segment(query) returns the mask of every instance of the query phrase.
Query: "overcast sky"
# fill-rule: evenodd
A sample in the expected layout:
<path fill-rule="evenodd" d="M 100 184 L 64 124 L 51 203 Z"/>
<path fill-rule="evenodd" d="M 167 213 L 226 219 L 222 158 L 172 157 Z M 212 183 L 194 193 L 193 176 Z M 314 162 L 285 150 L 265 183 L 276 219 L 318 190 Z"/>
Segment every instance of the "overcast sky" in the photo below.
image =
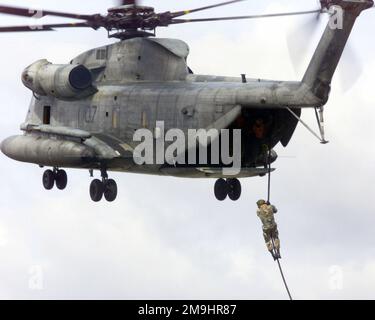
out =
<path fill-rule="evenodd" d="M 68 170 L 69 184 L 66 191 L 44 191 L 41 181 L 43 170 L 34 165 L 15 162 L 0 154 L 0 175 L 2 179 L 0 203 L 0 298 L 38 298 L 193 299 L 287 299 L 277 267 L 265 248 L 260 223 L 256 215 L 255 201 L 266 196 L 266 178 L 243 179 L 243 197 L 237 202 L 216 202 L 213 193 L 214 180 L 194 180 L 122 174 L 110 174 L 119 184 L 119 197 L 115 203 L 91 203 L 88 192 L 90 179 L 87 171 Z M 375 298 L 375 264 L 374 211 L 375 152 L 373 148 L 375 107 L 375 46 L 371 38 L 375 25 L 374 12 L 368 11 L 358 20 L 350 40 L 351 51 L 355 51 L 359 63 L 353 63 L 353 56 L 347 56 L 340 65 L 326 110 L 327 138 L 331 143 L 323 146 L 300 125 L 289 146 L 276 148 L 280 157 L 274 165 L 277 169 L 272 178 L 272 200 L 279 210 L 277 218 L 281 240 L 284 271 L 293 295 L 297 299 L 324 299 Z M 298 51 L 306 51 L 307 59 L 298 67 L 294 68 L 289 55 L 286 37 L 307 18 L 278 18 L 280 19 L 175 26 L 158 31 L 160 37 L 180 38 L 188 43 L 191 49 L 189 64 L 196 73 L 236 76 L 245 72 L 250 77 L 284 80 L 299 80 L 323 30 L 324 18 L 316 35 L 299 43 Z M 68 63 L 71 58 L 88 49 L 110 43 L 105 31 L 79 30 L 63 30 L 59 32 L 27 34 L 2 34 L 0 68 L 0 139 L 20 133 L 19 126 L 24 120 L 32 93 L 21 84 L 20 75 L 25 66 L 43 57 L 55 63 Z M 264 0 L 246 2 L 200 14 L 193 17 L 252 14 L 316 8 L 316 1 Z M 89 13 L 103 12 L 115 3 L 108 1 L 11 1 L 1 0 L 3 4 Z M 168 0 L 150 0 L 146 2 L 160 11 L 188 9 L 215 2 L 198 0 L 179 2 Z M 363 74 L 349 91 L 344 92 L 340 83 L 340 72 L 348 80 L 348 69 L 358 69 L 362 62 Z M 29 23 L 27 19 L 1 16 L 1 25 Z M 313 111 L 304 111 L 303 118 L 314 126 Z M 63 21 L 57 18 L 42 21 Z"/>

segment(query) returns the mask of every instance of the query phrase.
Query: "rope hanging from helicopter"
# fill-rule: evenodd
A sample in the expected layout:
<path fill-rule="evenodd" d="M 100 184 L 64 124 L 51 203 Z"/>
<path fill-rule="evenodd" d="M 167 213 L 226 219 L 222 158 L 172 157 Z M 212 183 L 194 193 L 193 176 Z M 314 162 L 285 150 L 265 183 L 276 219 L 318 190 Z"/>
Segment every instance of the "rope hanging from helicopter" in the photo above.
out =
<path fill-rule="evenodd" d="M 271 171 L 272 173 L 271 166 L 271 154 L 272 150 L 269 146 L 268 151 L 268 165 L 267 163 L 268 170 L 268 174 L 267 193 L 267 201 L 268 205 L 270 203 L 271 189 Z M 289 298 L 292 302 L 293 299 L 288 286 L 280 261 L 280 257 L 276 256 L 275 260 L 276 260 L 283 282 Z M 275 238 L 271 237 L 273 247 L 275 248 L 275 244 L 274 239 Z"/>

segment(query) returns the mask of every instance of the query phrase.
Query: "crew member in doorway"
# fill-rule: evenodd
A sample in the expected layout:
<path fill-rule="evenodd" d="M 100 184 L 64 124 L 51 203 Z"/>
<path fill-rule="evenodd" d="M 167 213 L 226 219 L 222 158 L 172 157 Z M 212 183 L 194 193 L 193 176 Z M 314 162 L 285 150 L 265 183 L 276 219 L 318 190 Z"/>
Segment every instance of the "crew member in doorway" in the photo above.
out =
<path fill-rule="evenodd" d="M 255 121 L 255 122 L 252 129 L 253 129 L 253 132 L 256 138 L 260 140 L 265 138 L 265 127 L 264 120 L 260 118 Z"/>
<path fill-rule="evenodd" d="M 259 158 L 257 159 L 261 159 L 266 169 L 269 161 L 268 157 L 269 149 L 267 142 L 266 144 L 267 128 L 270 125 L 265 123 L 264 119 L 260 118 L 259 118 L 257 119 L 256 119 L 252 127 L 252 131 L 255 138 L 255 142 L 256 148 L 259 153 Z"/>

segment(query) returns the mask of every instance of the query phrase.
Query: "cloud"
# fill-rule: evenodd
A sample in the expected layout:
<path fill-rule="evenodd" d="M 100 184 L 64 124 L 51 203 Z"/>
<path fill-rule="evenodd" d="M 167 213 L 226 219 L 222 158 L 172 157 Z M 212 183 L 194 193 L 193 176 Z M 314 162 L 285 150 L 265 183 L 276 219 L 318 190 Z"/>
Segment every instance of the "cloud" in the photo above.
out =
<path fill-rule="evenodd" d="M 266 194 L 266 179 L 243 179 L 243 195 L 240 201 L 219 203 L 213 198 L 213 180 L 195 180 L 116 174 L 111 174 L 119 183 L 119 200 L 115 203 L 91 203 L 88 195 L 89 177 L 87 171 L 69 170 L 69 183 L 67 191 L 44 191 L 41 185 L 42 170 L 36 166 L 18 163 L 0 156 L 0 173 L 2 179 L 0 206 L 0 298 L 153 298 L 284 299 L 286 295 L 277 267 L 265 248 L 260 223 L 255 213 L 255 202 Z M 372 298 L 375 287 L 373 249 L 374 206 L 373 202 L 374 160 L 373 140 L 374 94 L 372 87 L 375 65 L 373 44 L 368 40 L 371 18 L 364 16 L 354 32 L 354 47 L 359 50 L 366 66 L 363 75 L 352 89 L 343 95 L 336 80 L 333 85 L 331 99 L 326 108 L 327 136 L 331 143 L 323 147 L 300 125 L 288 148 L 276 147 L 280 155 L 272 181 L 272 199 L 279 208 L 277 218 L 280 231 L 284 270 L 295 298 L 323 299 Z M 289 58 L 286 37 L 293 20 L 278 19 L 215 26 L 206 24 L 160 31 L 161 35 L 183 37 L 191 46 L 190 64 L 196 72 L 237 76 L 245 72 L 248 76 L 277 79 L 298 79 Z M 23 121 L 31 94 L 20 82 L 19 75 L 28 63 L 44 57 L 59 63 L 67 61 L 80 52 L 107 42 L 101 33 L 62 31 L 54 34 L 5 36 L 6 50 L 2 51 L 0 87 L 0 136 L 4 137 L 18 133 L 19 124 Z M 34 290 L 29 288 L 32 266 L 40 266 L 43 276 L 43 290 Z M 343 290 L 330 290 L 332 265 L 338 265 L 343 273 Z M 36 6 L 64 10 L 74 7 L 71 1 L 56 4 L 37 0 Z M 272 6 L 265 11 L 274 12 L 297 8 L 299 1 L 288 6 Z M 217 15 L 242 14 L 243 7 L 234 9 L 217 9 Z M 171 1 L 159 2 L 149 1 L 161 9 L 177 6 Z M 314 125 L 314 114 L 307 111 L 303 114 L 305 120 Z M 262 4 L 247 4 L 260 12 L 266 7 Z M 77 10 L 84 12 L 92 8 L 82 3 Z M 192 1 L 191 6 L 201 6 L 201 1 Z"/>
<path fill-rule="evenodd" d="M 6 227 L 7 226 L 4 226 L 0 221 L 0 247 L 3 247 L 7 245 L 8 241 L 8 231 Z"/>

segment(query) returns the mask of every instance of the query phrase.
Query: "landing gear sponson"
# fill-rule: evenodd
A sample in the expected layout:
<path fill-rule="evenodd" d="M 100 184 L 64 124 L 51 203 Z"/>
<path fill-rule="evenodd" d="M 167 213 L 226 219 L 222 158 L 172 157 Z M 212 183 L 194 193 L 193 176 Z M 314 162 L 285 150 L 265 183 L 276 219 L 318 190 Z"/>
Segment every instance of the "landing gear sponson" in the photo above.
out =
<path fill-rule="evenodd" d="M 112 179 L 108 179 L 108 175 L 106 170 L 102 168 L 101 172 L 102 180 L 95 179 L 91 182 L 89 191 L 92 201 L 97 202 L 101 201 L 103 197 L 109 202 L 113 202 L 117 197 L 118 190 L 116 182 Z M 66 188 L 68 180 L 66 172 L 57 168 L 53 168 L 53 170 L 49 169 L 44 172 L 42 180 L 44 188 L 47 190 L 51 190 L 55 185 L 59 190 L 63 190 Z"/>
<path fill-rule="evenodd" d="M 216 181 L 214 188 L 214 193 L 217 200 L 222 201 L 224 201 L 228 196 L 232 201 L 236 201 L 240 198 L 242 190 L 240 181 L 239 180 L 235 178 L 227 179 L 226 180 L 221 178 Z"/>

